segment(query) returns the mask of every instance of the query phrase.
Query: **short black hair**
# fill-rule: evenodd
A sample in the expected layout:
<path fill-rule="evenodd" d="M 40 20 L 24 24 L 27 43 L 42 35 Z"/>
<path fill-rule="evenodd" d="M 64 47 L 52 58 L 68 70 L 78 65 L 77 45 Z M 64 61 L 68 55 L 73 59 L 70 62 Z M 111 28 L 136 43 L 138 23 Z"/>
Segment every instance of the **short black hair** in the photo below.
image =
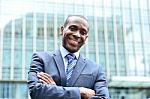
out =
<path fill-rule="evenodd" d="M 82 15 L 69 15 L 66 19 L 63 26 L 66 27 L 69 22 L 69 18 L 72 17 L 78 17 L 82 18 L 87 21 L 88 24 L 88 22 L 87 18 L 86 18 Z"/>

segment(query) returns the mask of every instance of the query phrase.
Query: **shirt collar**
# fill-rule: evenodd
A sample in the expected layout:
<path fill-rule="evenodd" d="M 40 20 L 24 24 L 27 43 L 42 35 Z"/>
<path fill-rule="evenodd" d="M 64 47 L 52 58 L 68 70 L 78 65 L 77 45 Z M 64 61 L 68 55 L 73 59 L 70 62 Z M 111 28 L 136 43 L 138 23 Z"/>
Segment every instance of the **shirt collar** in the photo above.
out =
<path fill-rule="evenodd" d="M 63 58 L 68 54 L 71 53 L 69 51 L 62 46 L 60 46 L 60 51 Z M 79 56 L 79 51 L 78 51 L 74 53 L 72 53 L 76 56 L 77 60 Z"/>

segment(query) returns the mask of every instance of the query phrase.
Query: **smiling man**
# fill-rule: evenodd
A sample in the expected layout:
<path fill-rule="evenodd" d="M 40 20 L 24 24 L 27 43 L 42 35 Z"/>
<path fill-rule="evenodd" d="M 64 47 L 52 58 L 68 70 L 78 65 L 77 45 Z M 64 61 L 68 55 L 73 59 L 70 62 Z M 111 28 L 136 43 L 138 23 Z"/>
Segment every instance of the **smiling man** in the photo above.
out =
<path fill-rule="evenodd" d="M 88 22 L 86 18 L 80 15 L 70 15 L 72 16 L 68 16 L 64 24 L 61 28 L 62 42 L 62 44 L 58 50 L 51 52 L 37 52 L 33 54 L 29 72 L 28 77 L 28 83 L 31 99 L 90 99 L 109 99 L 109 95 L 108 90 L 106 78 L 101 66 L 95 63 L 84 57 L 80 54 L 79 50 L 85 42 L 88 36 L 89 26 Z"/>
<path fill-rule="evenodd" d="M 66 21 L 64 25 L 64 26 L 61 27 L 62 39 L 62 43 L 63 47 L 69 51 L 69 52 L 73 53 L 78 51 L 85 42 L 88 36 L 89 25 L 85 19 L 82 18 L 84 17 L 71 16 L 73 17 L 69 17 Z"/>

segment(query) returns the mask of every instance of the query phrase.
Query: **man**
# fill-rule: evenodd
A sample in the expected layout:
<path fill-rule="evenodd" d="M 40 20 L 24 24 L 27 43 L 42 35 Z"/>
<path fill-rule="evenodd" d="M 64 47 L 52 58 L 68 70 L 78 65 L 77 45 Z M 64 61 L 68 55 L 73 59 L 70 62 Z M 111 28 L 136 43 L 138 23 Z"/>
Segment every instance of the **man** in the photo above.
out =
<path fill-rule="evenodd" d="M 61 28 L 62 42 L 62 46 L 57 50 L 53 52 L 38 52 L 33 54 L 32 60 L 28 77 L 28 84 L 30 91 L 30 95 L 32 99 L 90 99 L 109 99 L 109 95 L 107 85 L 106 79 L 103 70 L 102 72 L 102 67 L 82 56 L 79 52 L 79 50 L 85 42 L 88 36 L 89 26 L 88 21 L 83 16 L 77 15 L 71 15 L 73 16 L 68 16 L 64 24 Z"/>

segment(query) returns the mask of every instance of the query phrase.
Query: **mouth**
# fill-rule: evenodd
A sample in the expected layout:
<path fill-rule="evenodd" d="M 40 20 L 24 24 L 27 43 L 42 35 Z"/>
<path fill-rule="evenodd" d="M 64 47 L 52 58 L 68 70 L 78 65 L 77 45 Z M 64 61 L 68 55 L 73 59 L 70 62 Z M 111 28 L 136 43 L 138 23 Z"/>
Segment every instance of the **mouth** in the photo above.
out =
<path fill-rule="evenodd" d="M 79 42 L 77 40 L 69 39 L 69 41 L 70 45 L 74 46 L 78 46 Z"/>
<path fill-rule="evenodd" d="M 78 41 L 71 39 L 69 39 L 70 44 L 74 46 L 77 46 L 78 45 Z"/>

